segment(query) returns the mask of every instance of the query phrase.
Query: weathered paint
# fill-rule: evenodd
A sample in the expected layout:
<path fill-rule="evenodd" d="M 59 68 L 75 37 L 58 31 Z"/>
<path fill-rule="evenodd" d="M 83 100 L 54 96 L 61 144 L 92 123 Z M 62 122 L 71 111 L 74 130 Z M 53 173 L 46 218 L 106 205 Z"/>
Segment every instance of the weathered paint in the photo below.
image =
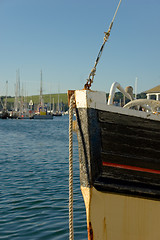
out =
<path fill-rule="evenodd" d="M 160 116 L 158 115 L 145 112 L 141 111 L 136 111 L 132 109 L 128 109 L 111 105 L 107 105 L 106 102 L 106 93 L 104 92 L 95 91 L 87 90 L 76 90 L 75 93 L 76 107 L 79 108 L 91 108 L 104 111 L 109 111 L 115 113 L 124 114 L 130 116 L 134 116 L 143 118 L 148 119 L 152 119 L 158 121 L 160 121 Z"/>
<path fill-rule="evenodd" d="M 76 101 L 76 107 L 78 130 L 77 134 L 78 138 L 80 165 L 80 176 L 81 188 L 85 203 L 86 208 L 88 235 L 88 240 L 156 240 L 160 239 L 160 174 L 160 152 L 159 148 L 160 142 L 160 116 L 152 115 L 143 112 L 111 106 L 107 106 L 105 102 L 105 95 L 101 98 L 97 92 L 87 91 L 75 91 Z"/>
<path fill-rule="evenodd" d="M 153 199 L 160 200 L 160 152 L 159 148 L 160 142 L 160 126 L 159 122 L 148 119 L 144 121 L 143 119 L 126 115 L 122 115 L 110 112 L 101 111 L 94 109 L 85 109 L 77 109 L 78 136 L 80 165 L 80 174 L 81 186 L 88 187 L 94 186 L 97 190 L 102 191 L 112 192 Z"/>
<path fill-rule="evenodd" d="M 68 106 L 70 106 L 70 100 L 71 96 L 75 93 L 75 90 L 68 90 L 67 94 L 68 96 Z M 75 103 L 73 103 L 73 107 L 75 108 Z"/>
<path fill-rule="evenodd" d="M 93 235 L 93 231 L 91 222 L 89 222 L 89 226 L 88 233 L 89 231 L 88 235 L 88 239 L 90 240 L 93 240 L 94 239 Z"/>
<path fill-rule="evenodd" d="M 85 203 L 87 200 L 86 209 L 87 218 L 88 234 L 88 239 L 99 240 L 156 240 L 160 239 L 160 202 L 146 199 L 132 197 L 115 194 L 105 193 L 98 191 L 94 188 L 88 189 L 84 187 L 81 187 Z"/>
<path fill-rule="evenodd" d="M 106 104 L 106 93 L 104 92 L 94 91 L 88 90 L 90 91 L 86 90 L 76 90 L 75 93 L 76 107 L 81 108 L 96 108 L 101 106 L 102 105 Z"/>
<path fill-rule="evenodd" d="M 90 221 L 90 208 L 91 192 L 91 188 L 86 187 L 82 187 L 81 185 L 81 189 L 85 204 L 86 209 L 87 225 L 88 236 L 88 240 L 92 240 L 94 239 L 93 236 L 93 232 L 92 225 Z"/>

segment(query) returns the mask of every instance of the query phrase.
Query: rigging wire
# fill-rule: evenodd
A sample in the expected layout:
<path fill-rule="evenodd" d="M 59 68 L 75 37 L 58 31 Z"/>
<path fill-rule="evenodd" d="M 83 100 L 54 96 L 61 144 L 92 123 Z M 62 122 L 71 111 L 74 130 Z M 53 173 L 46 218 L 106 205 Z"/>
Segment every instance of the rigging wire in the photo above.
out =
<path fill-rule="evenodd" d="M 89 90 L 93 82 L 94 77 L 96 73 L 96 68 L 102 54 L 105 44 L 107 41 L 110 35 L 111 30 L 116 16 L 122 0 L 120 0 L 115 12 L 115 13 L 111 22 L 109 28 L 107 32 L 104 32 L 105 36 L 104 37 L 103 43 L 99 51 L 97 58 L 95 62 L 95 64 L 90 73 L 86 83 L 84 86 L 84 89 L 87 90 L 87 89 Z"/>

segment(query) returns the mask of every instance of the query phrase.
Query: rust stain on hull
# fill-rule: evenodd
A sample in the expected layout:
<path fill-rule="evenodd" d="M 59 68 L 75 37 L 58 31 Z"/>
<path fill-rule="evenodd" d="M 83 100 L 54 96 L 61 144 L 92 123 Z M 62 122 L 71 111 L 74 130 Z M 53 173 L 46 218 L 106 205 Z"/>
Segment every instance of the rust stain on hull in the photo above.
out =
<path fill-rule="evenodd" d="M 93 231 L 92 227 L 91 222 L 89 222 L 88 235 L 88 240 L 93 240 Z"/>
<path fill-rule="evenodd" d="M 104 228 L 103 230 L 104 238 L 105 240 L 105 236 L 107 240 L 107 228 L 106 221 L 106 217 L 104 217 L 104 226 L 103 224 Z"/>
<path fill-rule="evenodd" d="M 88 236 L 88 240 L 93 240 L 93 232 L 92 225 L 90 221 L 90 207 L 91 193 L 91 189 L 86 187 L 82 187 L 81 185 L 81 189 L 83 197 L 85 204 L 86 209 L 87 225 Z"/>

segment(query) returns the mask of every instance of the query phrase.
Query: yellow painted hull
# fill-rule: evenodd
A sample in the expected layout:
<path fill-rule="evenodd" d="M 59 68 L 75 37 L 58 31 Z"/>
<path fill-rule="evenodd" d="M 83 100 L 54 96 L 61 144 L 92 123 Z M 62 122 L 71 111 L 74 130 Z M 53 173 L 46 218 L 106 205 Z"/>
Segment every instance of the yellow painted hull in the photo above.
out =
<path fill-rule="evenodd" d="M 94 187 L 91 188 L 81 187 L 82 192 L 84 199 L 86 207 L 87 221 L 88 235 L 88 239 L 101 240 L 160 240 L 160 202 L 158 201 L 151 200 L 133 197 L 115 194 L 105 193 L 97 191 Z"/>

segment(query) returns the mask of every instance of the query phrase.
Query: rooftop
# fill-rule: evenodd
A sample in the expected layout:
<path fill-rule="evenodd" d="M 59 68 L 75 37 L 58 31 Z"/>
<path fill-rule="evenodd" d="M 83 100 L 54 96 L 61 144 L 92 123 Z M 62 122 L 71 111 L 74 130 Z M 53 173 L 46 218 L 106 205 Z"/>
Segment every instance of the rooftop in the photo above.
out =
<path fill-rule="evenodd" d="M 160 93 L 160 85 L 159 85 L 155 87 L 144 92 L 147 93 Z"/>

